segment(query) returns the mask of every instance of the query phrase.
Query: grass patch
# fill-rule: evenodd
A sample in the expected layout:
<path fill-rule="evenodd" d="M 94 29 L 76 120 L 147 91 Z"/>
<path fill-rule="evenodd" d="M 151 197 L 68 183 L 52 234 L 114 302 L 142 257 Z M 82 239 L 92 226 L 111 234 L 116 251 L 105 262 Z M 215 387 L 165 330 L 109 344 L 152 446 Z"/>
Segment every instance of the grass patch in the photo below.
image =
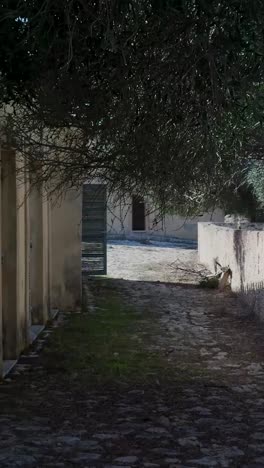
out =
<path fill-rule="evenodd" d="M 45 350 L 44 355 L 45 364 L 48 369 L 61 370 L 72 376 L 90 378 L 94 381 L 99 382 L 118 380 L 131 381 L 142 381 L 160 377 L 161 373 L 165 375 L 168 370 L 168 361 L 159 353 L 149 351 L 148 346 L 155 337 L 154 327 L 151 323 L 151 318 L 146 322 L 146 317 L 131 308 L 124 306 L 117 297 L 113 297 L 113 291 L 105 291 L 108 297 L 98 299 L 97 307 L 94 312 L 69 315 L 64 327 L 57 329 L 52 336 L 49 345 Z"/>
<path fill-rule="evenodd" d="M 176 356 L 172 359 L 162 350 L 153 351 L 153 345 L 157 345 L 157 338 L 161 332 L 157 316 L 149 310 L 142 312 L 128 305 L 129 298 L 119 295 L 114 284 L 108 279 L 97 279 L 90 282 L 89 291 L 95 302 L 96 309 L 90 311 L 87 303 L 82 313 L 76 314 L 69 314 L 63 327 L 59 328 L 52 334 L 49 344 L 45 349 L 43 355 L 44 363 L 48 371 L 55 372 L 62 371 L 67 379 L 71 378 L 83 380 L 90 384 L 120 383 L 133 384 L 144 384 L 173 382 L 179 385 L 194 381 L 207 382 L 211 379 L 207 369 L 198 361 L 193 362 L 191 352 L 188 361 L 184 362 Z"/>

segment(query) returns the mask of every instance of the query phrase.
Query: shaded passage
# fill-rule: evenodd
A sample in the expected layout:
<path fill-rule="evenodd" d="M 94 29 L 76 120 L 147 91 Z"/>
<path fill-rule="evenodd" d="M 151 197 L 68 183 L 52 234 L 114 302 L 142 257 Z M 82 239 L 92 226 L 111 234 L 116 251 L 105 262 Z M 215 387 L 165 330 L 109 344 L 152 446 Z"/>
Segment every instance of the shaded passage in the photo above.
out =
<path fill-rule="evenodd" d="M 31 356 L 20 362 L 10 379 L 0 387 L 1 416 L 0 467 L 24 466 L 29 467 L 159 467 L 264 467 L 264 382 L 263 359 L 264 355 L 263 326 L 247 316 L 247 312 L 239 307 L 235 297 L 215 291 L 202 290 L 192 285 L 118 279 L 85 279 L 86 305 L 83 314 L 60 315 L 61 325 L 49 328 L 50 339 L 39 357 L 32 349 Z"/>

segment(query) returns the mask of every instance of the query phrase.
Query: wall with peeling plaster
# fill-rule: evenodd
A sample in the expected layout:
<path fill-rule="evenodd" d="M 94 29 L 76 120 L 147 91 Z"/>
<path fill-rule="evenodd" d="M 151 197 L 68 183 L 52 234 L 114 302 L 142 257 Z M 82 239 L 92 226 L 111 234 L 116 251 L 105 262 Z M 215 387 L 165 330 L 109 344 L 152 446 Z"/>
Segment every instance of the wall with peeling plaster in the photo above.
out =
<path fill-rule="evenodd" d="M 225 267 L 229 266 L 232 271 L 232 277 L 231 288 L 250 309 L 254 313 L 262 319 L 264 318 L 264 224 L 245 225 L 240 229 L 233 225 L 227 225 L 215 223 L 198 223 L 198 244 L 199 258 L 200 262 L 206 265 L 214 274 L 215 270 L 215 262 L 218 261 L 221 265 Z"/>

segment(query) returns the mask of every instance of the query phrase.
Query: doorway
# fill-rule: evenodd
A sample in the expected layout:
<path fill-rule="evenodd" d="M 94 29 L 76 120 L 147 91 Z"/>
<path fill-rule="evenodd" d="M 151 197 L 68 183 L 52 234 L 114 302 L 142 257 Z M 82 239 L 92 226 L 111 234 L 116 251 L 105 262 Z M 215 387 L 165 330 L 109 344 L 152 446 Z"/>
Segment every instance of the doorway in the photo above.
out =
<path fill-rule="evenodd" d="M 134 195 L 133 197 L 132 195 L 132 230 L 135 231 L 145 231 L 146 225 L 145 227 L 146 221 L 145 223 L 146 218 L 145 209 L 145 203 L 143 198 L 139 196 Z"/>

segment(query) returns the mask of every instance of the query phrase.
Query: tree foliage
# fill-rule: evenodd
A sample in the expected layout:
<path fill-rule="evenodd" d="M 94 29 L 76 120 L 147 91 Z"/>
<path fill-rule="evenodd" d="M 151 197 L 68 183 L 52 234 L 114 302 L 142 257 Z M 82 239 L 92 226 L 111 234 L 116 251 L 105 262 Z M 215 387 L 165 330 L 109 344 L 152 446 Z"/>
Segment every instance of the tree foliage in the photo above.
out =
<path fill-rule="evenodd" d="M 261 127 L 263 118 L 264 4 L 262 0 L 121 0 L 90 1 L 84 0 L 69 0 L 60 2 L 37 0 L 1 2 L 1 30 L 7 40 L 1 41 L 0 52 L 1 82 L 3 101 L 13 103 L 15 111 L 6 120 L 6 131 L 11 141 L 26 157 L 28 168 L 43 165 L 43 178 L 49 182 L 52 178 L 57 186 L 77 186 L 87 179 L 98 177 L 108 182 L 109 187 L 124 193 L 134 190 L 142 194 L 151 194 L 159 205 L 172 209 L 175 205 L 190 214 L 220 203 L 224 193 L 237 187 L 237 176 L 243 170 L 245 158 L 253 157 L 257 148 L 261 159 Z"/>
<path fill-rule="evenodd" d="M 255 161 L 251 165 L 247 174 L 247 180 L 248 184 L 252 187 L 252 190 L 263 209 L 264 205 L 264 166 L 262 161 Z"/>

